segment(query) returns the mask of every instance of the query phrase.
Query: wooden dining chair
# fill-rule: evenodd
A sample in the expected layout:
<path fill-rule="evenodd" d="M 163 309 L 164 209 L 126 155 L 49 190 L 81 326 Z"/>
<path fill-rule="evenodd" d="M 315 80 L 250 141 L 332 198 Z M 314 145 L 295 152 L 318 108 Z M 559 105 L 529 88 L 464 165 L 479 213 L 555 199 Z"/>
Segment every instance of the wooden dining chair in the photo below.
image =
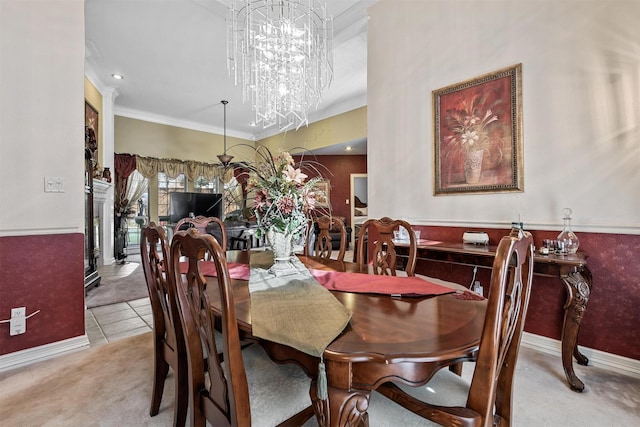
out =
<path fill-rule="evenodd" d="M 216 238 L 225 251 L 227 248 L 227 235 L 224 223 L 219 217 L 213 217 L 197 216 L 195 217 L 188 217 L 180 219 L 174 228 L 174 234 L 186 228 L 196 228 L 200 233 L 204 234 L 209 233 L 209 228 L 212 223 L 217 225 L 220 230 L 220 238 L 214 233 Z"/>
<path fill-rule="evenodd" d="M 392 383 L 385 383 L 378 391 L 420 416 L 446 426 L 509 426 L 512 422 L 512 408 L 513 378 L 530 295 L 533 272 L 533 239 L 530 233 L 515 228 L 509 236 L 503 237 L 499 244 L 494 261 L 490 284 L 487 309 L 475 367 L 465 406 L 449 407 L 428 404 L 427 398 L 434 395 L 424 387 L 398 386 Z"/>
<path fill-rule="evenodd" d="M 400 267 L 394 241 L 394 231 L 398 231 L 400 227 L 404 227 L 408 231 L 409 239 L 409 248 L 407 260 L 404 266 L 404 270 L 408 276 L 414 276 L 416 263 L 417 249 L 417 242 L 411 226 L 409 223 L 403 220 L 394 220 L 388 217 L 384 217 L 379 219 L 369 219 L 363 223 L 358 236 L 356 262 L 362 266 L 369 264 L 373 267 L 374 274 L 385 275 L 397 275 L 397 269 Z M 373 242 L 373 247 L 371 251 L 367 246 L 369 241 Z"/>
<path fill-rule="evenodd" d="M 344 261 L 347 244 L 347 232 L 344 223 L 340 218 L 328 216 L 321 216 L 316 219 L 315 226 L 316 235 L 314 245 L 314 255 L 321 258 L 330 259 L 333 251 L 333 244 L 331 234 L 335 234 L 334 231 L 338 230 L 340 237 L 340 243 L 336 259 L 339 261 Z"/>
<path fill-rule="evenodd" d="M 309 395 L 310 380 L 297 365 L 277 365 L 269 359 L 260 345 L 252 345 L 241 352 L 241 347 L 232 288 L 224 250 L 212 236 L 191 229 L 179 232 L 172 238 L 170 276 L 176 286 L 181 322 L 184 330 L 187 349 L 190 416 L 191 426 L 204 426 L 206 421 L 215 426 L 270 426 L 281 425 L 300 426 L 314 414 Z M 207 278 L 201 274 L 200 265 L 206 253 L 211 253 L 216 266 L 217 276 L 211 283 L 215 288 L 207 290 Z M 221 304 L 220 322 L 221 340 L 216 342 L 215 317 L 211 309 L 208 292 L 219 292 Z M 189 270 L 184 275 L 180 273 L 179 255 L 186 257 Z M 206 364 L 202 354 L 210 355 Z"/>
<path fill-rule="evenodd" d="M 175 299 L 175 291 L 167 280 L 164 267 L 169 259 L 169 245 L 163 228 L 151 222 L 147 227 L 143 227 L 140 246 L 141 260 L 149 294 L 153 317 L 154 359 L 153 380 L 150 415 L 154 416 L 158 414 L 166 379 L 170 366 L 173 370 L 175 387 L 174 426 L 184 426 L 186 421 L 188 400 L 186 349 L 176 303 L 172 303 Z"/>

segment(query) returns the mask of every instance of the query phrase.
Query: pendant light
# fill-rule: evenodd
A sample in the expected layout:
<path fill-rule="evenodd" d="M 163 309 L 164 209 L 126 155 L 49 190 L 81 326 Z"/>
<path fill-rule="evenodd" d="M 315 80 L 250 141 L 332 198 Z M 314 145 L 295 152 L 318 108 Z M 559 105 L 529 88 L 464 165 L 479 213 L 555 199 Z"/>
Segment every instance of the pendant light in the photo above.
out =
<path fill-rule="evenodd" d="M 224 110 L 224 135 L 223 139 L 224 143 L 224 150 L 223 154 L 217 156 L 220 162 L 223 166 L 227 167 L 233 158 L 233 156 L 227 155 L 226 150 L 227 147 L 226 142 L 226 107 L 228 103 L 227 99 L 220 102 L 223 104 Z"/>

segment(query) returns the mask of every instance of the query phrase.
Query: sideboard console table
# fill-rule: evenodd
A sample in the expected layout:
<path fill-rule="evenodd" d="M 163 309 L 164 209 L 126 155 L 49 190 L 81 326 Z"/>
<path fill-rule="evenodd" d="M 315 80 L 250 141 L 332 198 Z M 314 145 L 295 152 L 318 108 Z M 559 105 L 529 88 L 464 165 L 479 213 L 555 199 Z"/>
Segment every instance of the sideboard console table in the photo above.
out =
<path fill-rule="evenodd" d="M 586 264 L 587 254 L 580 251 L 576 254 L 562 255 L 541 255 L 536 253 L 534 257 L 534 275 L 559 278 L 563 282 L 567 297 L 563 308 L 564 312 L 564 317 L 561 340 L 562 346 L 562 360 L 564 371 L 571 389 L 580 392 L 584 390 L 584 384 L 576 375 L 573 368 L 573 356 L 580 365 L 588 365 L 588 358 L 581 353 L 577 346 L 577 337 L 582 319 L 586 309 L 592 287 L 592 276 Z M 450 263 L 491 269 L 497 246 L 418 240 L 417 260 L 425 260 Z M 397 249 L 400 256 L 403 251 L 403 246 L 398 244 Z"/>

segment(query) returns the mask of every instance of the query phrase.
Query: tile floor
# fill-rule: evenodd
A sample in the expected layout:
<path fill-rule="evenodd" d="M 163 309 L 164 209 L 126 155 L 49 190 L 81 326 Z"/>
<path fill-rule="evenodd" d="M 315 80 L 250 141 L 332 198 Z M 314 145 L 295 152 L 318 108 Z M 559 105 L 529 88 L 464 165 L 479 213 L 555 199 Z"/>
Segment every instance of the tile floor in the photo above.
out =
<path fill-rule="evenodd" d="M 149 298 L 141 299 L 87 309 L 85 315 L 85 323 L 86 331 L 91 347 L 98 346 L 118 339 L 140 334 L 151 331 L 153 322 L 151 309 Z"/>
<path fill-rule="evenodd" d="M 144 333 L 152 330 L 152 324 L 153 320 L 149 298 L 140 299 L 87 309 L 85 313 L 85 325 L 86 331 L 91 347 L 98 346 L 114 340 Z M 116 264 L 110 266 L 104 266 L 99 269 L 101 277 L 105 277 L 114 274 L 121 270 L 120 266 Z M 139 255 L 131 254 L 132 259 L 137 256 L 139 261 Z"/>

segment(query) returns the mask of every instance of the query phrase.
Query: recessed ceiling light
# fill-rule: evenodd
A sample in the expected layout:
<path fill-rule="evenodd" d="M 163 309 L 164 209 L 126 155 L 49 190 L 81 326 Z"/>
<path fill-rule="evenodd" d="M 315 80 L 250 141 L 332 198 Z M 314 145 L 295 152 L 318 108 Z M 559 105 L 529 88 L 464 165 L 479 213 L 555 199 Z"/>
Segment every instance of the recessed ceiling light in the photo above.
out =
<path fill-rule="evenodd" d="M 120 74 L 115 73 L 111 76 L 115 79 L 120 80 L 124 79 L 124 76 Z"/>
<path fill-rule="evenodd" d="M 347 150 L 345 151 L 351 151 L 352 149 L 352 147 L 351 146 L 347 146 L 345 149 Z"/>
<path fill-rule="evenodd" d="M 253 122 L 253 121 L 249 123 L 250 126 L 255 127 L 256 126 L 256 122 Z"/>

